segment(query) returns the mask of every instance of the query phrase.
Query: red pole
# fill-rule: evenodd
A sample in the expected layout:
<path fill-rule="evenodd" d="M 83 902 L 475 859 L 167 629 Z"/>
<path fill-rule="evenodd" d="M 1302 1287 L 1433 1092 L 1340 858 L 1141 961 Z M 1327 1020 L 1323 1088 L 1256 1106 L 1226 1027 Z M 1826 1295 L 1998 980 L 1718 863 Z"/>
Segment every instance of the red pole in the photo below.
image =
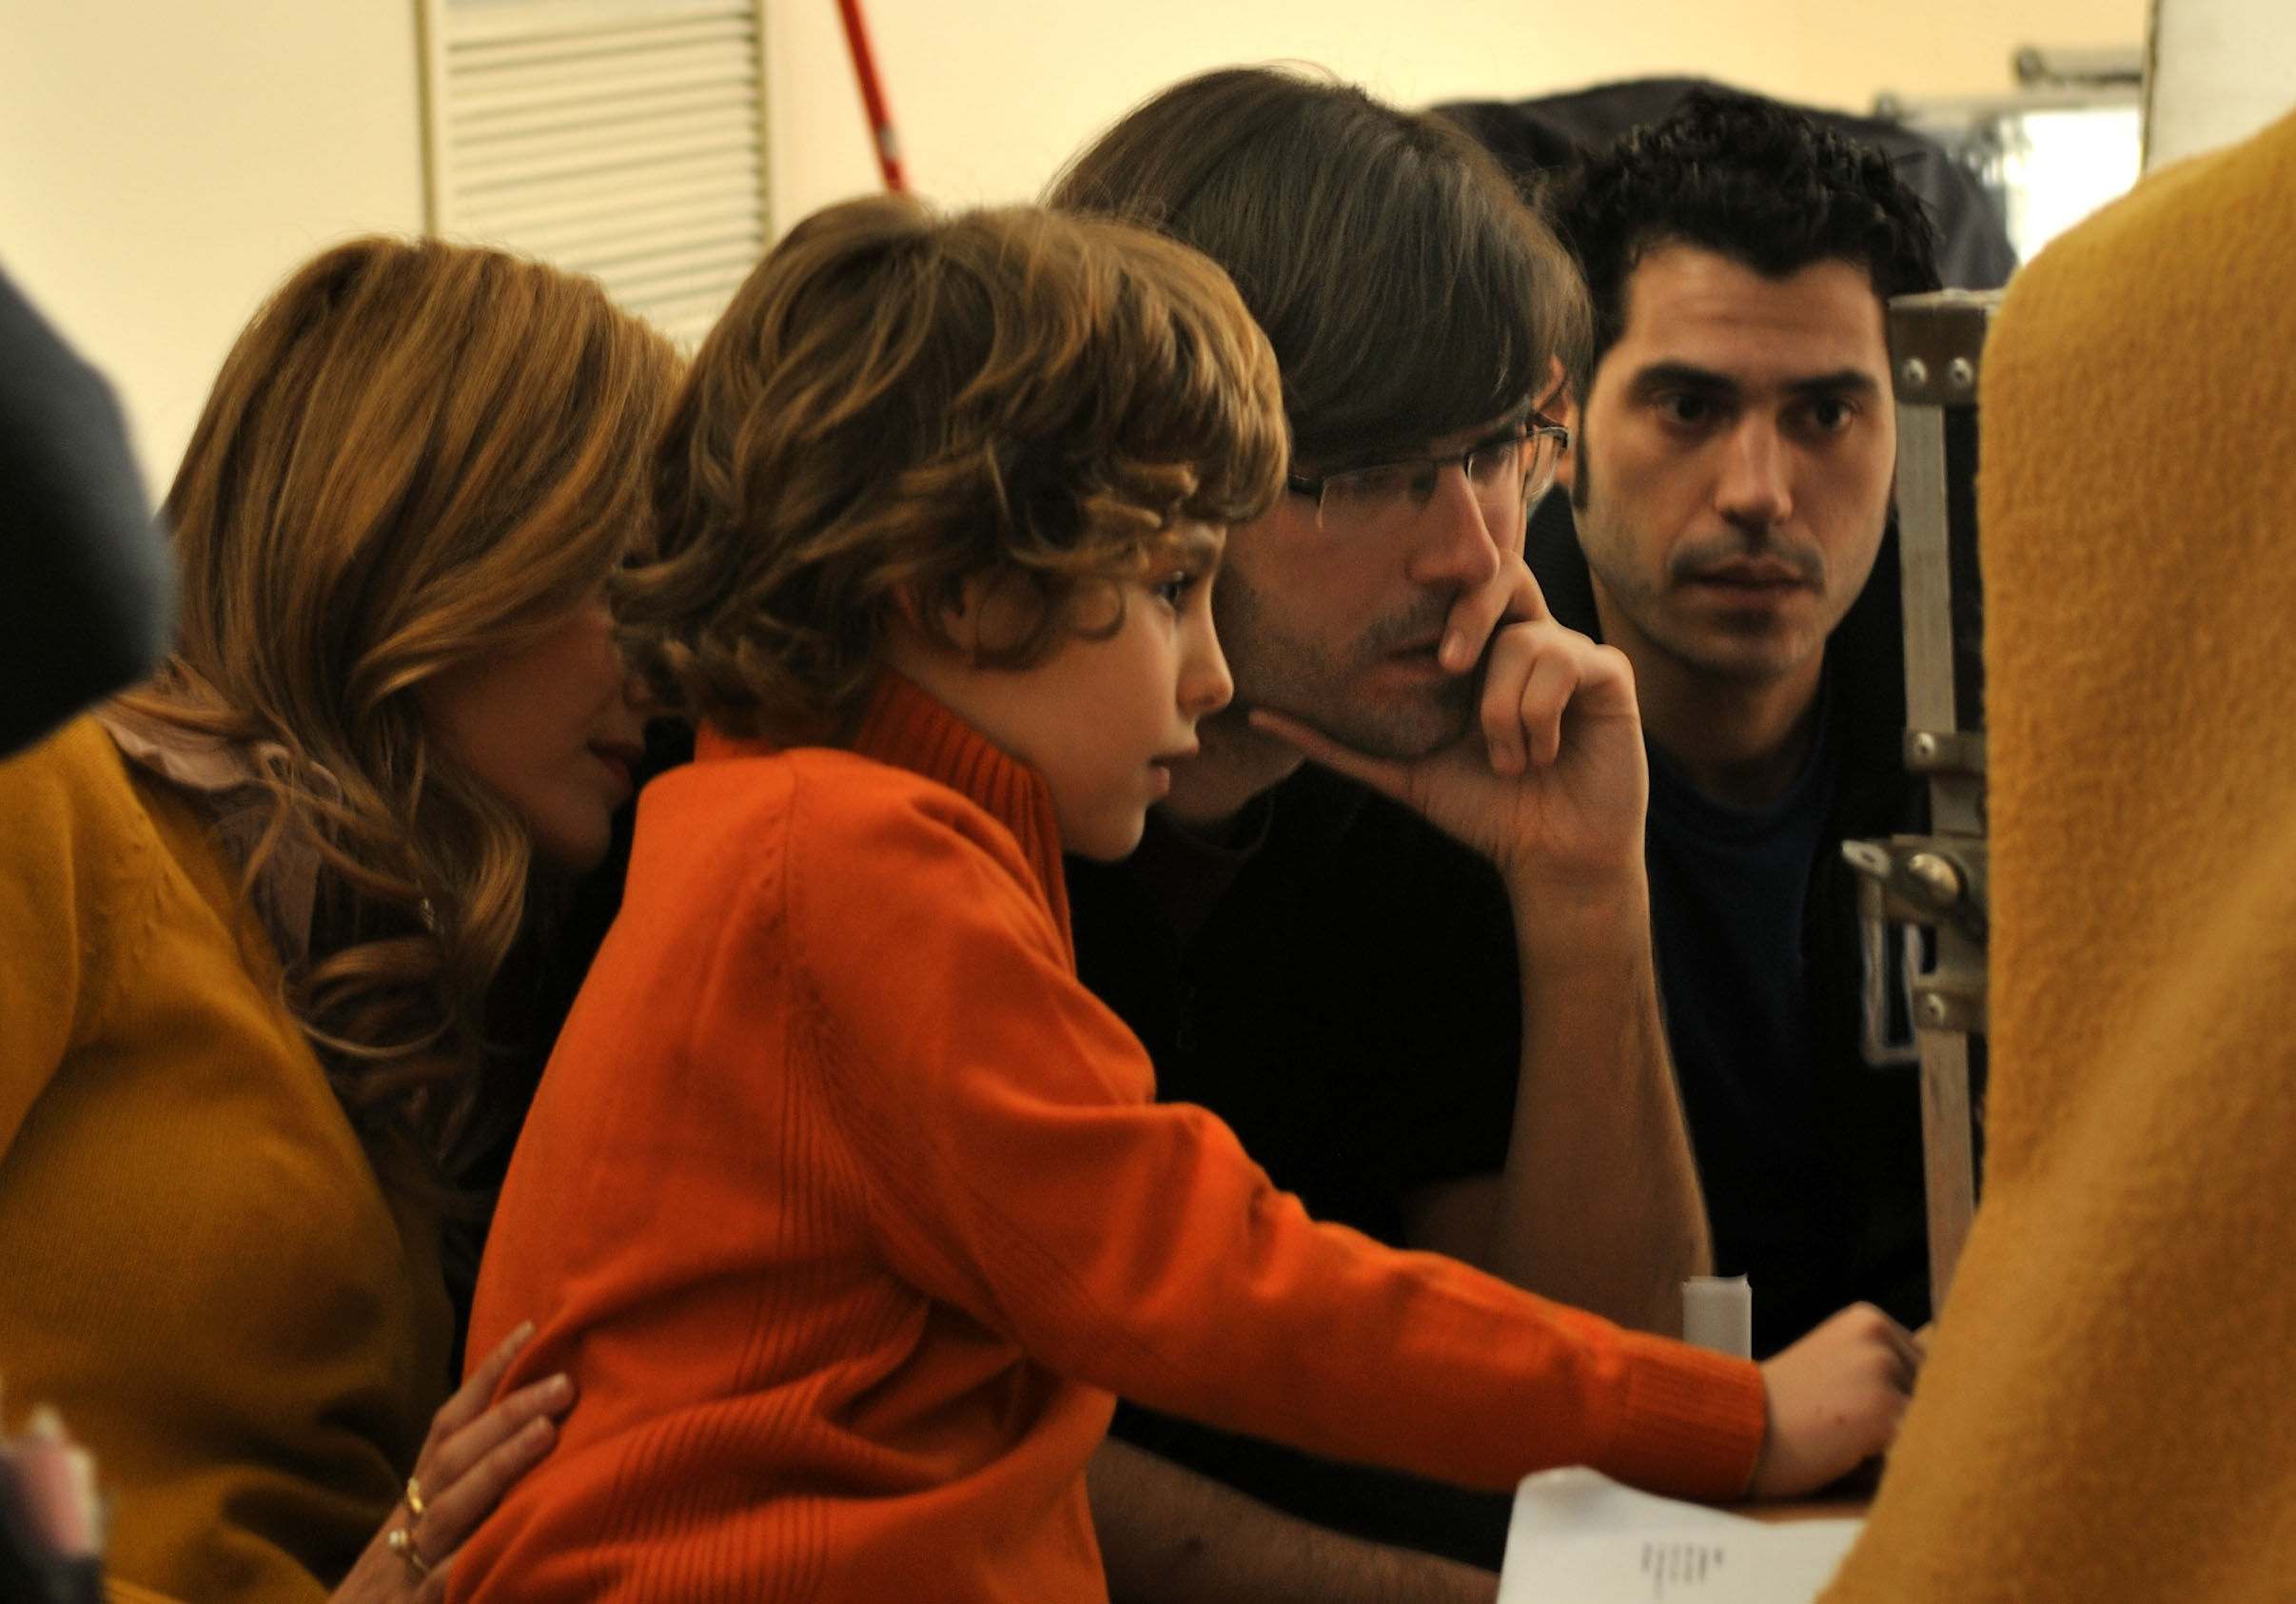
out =
<path fill-rule="evenodd" d="M 878 164 L 886 189 L 894 192 L 907 192 L 899 147 L 868 38 L 859 0 L 836 0 L 873 136 Z"/>

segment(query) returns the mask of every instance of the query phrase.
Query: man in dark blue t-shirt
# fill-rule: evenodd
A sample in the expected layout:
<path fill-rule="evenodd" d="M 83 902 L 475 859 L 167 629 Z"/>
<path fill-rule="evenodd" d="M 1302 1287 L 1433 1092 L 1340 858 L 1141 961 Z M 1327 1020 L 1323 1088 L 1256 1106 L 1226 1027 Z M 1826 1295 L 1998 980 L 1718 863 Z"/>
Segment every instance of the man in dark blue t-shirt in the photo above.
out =
<path fill-rule="evenodd" d="M 1752 97 L 1701 90 L 1668 117 L 1589 158 L 1554 196 L 1554 218 L 1587 277 L 1596 315 L 1595 362 L 1581 383 L 1567 485 L 1535 518 L 1527 556 L 1558 617 L 1624 651 L 1634 665 L 1653 772 L 1646 840 L 1655 941 L 1669 1036 L 1713 1230 L 1717 1271 L 1752 1278 L 1756 1353 L 1771 1353 L 1852 1299 L 1874 1301 L 1910 1325 L 1929 1316 L 1915 1059 L 1902 1011 L 1902 952 L 1865 950 L 1838 843 L 1914 824 L 1920 796 L 1896 759 L 1903 707 L 1894 551 L 1885 557 L 1896 440 L 1883 312 L 1887 297 L 1937 286 L 1930 220 L 1881 153 L 1846 142 L 1799 112 Z"/>

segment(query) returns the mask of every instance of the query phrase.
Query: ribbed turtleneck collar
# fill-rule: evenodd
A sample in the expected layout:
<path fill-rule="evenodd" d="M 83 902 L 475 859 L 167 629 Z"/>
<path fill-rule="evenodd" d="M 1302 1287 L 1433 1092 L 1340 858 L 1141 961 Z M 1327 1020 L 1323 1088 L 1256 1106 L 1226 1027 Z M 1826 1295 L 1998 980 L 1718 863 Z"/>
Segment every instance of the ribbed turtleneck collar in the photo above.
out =
<path fill-rule="evenodd" d="M 1037 878 L 1066 945 L 1072 951 L 1069 906 L 1061 861 L 1059 831 L 1049 788 L 1039 773 L 1005 752 L 905 675 L 887 668 L 880 673 L 867 710 L 848 749 L 856 754 L 911 772 L 952 790 L 982 808 L 1011 832 Z M 706 727 L 697 738 L 697 760 L 772 754 L 782 749 L 769 739 L 734 737 Z"/>

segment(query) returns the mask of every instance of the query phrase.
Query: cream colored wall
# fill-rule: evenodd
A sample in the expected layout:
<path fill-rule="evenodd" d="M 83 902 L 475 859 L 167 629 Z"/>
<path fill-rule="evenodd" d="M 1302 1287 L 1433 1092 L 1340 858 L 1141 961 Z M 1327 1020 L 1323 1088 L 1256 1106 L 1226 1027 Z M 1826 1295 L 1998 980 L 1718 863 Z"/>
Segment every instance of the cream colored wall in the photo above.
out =
<path fill-rule="evenodd" d="M 2254 134 L 2296 107 L 2296 14 L 2284 0 L 2160 0 L 2148 91 L 2149 112 L 2145 164 L 2148 171 Z"/>
<path fill-rule="evenodd" d="M 126 401 L 154 496 L 164 489 L 224 352 L 262 298 L 293 265 L 326 242 L 359 230 L 419 230 L 422 218 L 413 0 L 0 0 L 0 264 L 111 378 Z"/>
<path fill-rule="evenodd" d="M 0 0 L 0 260 L 122 389 L 155 489 L 164 486 L 227 343 L 270 286 L 322 244 L 361 229 L 415 230 L 422 220 L 414 0 Z M 1363 0 L 864 0 L 917 189 L 948 203 L 1028 197 L 1079 144 L 1132 102 L 1179 76 L 1213 65 L 1286 58 L 1317 62 L 1407 103 L 1476 95 L 1510 97 L 1633 74 L 1702 73 L 1814 103 L 1861 108 L 1882 88 L 1921 95 L 2004 88 L 2016 44 L 2136 43 L 2143 36 L 2145 0 L 1627 0 L 1568 9 L 1483 0 L 1425 8 Z M 775 208 L 779 225 L 876 182 L 833 0 L 767 0 Z"/>
<path fill-rule="evenodd" d="M 1021 199 L 1035 191 L 1067 155 L 1125 108 L 1179 76 L 1218 65 L 1286 58 L 1315 62 L 1406 104 L 1456 98 L 1515 98 L 1621 77 L 1702 74 L 1810 104 L 1864 110 L 1881 89 L 1920 96 L 2002 91 L 2011 87 L 2010 55 L 2018 45 L 2141 44 L 2147 0 L 1620 0 L 1567 7 L 1482 0 L 1422 7 L 1369 0 L 1003 0 L 991 7 L 937 0 L 863 0 L 891 106 L 917 191 L 946 202 Z M 775 212 L 781 224 L 876 182 L 861 111 L 831 0 L 775 1 L 772 76 L 776 107 Z"/>

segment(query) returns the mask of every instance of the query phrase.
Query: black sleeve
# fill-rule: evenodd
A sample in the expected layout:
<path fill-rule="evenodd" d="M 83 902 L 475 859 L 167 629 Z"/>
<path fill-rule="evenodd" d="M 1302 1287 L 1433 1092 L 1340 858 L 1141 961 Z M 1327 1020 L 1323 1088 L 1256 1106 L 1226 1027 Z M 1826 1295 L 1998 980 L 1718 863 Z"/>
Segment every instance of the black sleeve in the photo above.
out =
<path fill-rule="evenodd" d="M 1228 1121 L 1278 1185 L 1297 1193 L 1312 1212 L 1400 1246 L 1408 1198 L 1429 1184 L 1499 1171 L 1504 1162 L 1520 1060 L 1521 1014 L 1511 905 L 1494 869 L 1403 809 L 1312 768 L 1285 781 L 1277 797 L 1277 830 L 1190 951 L 1185 969 L 1162 983 L 1176 1000 L 1165 1010 L 1133 997 L 1129 1016 L 1159 1055 L 1160 1093 L 1204 1104 Z M 1512 1497 L 1329 1459 L 1127 1404 L 1118 1409 L 1112 1434 L 1292 1515 L 1344 1533 L 1496 1569 L 1502 1554 Z M 1080 932 L 1100 909 L 1088 890 Z M 1101 979 L 1124 999 L 1126 974 Z"/>
<path fill-rule="evenodd" d="M 1514 1495 L 1469 1490 L 1395 1471 L 1325 1459 L 1294 1449 L 1151 1411 L 1127 1402 L 1120 1404 L 1110 1433 L 1117 1438 L 1202 1474 L 1292 1516 L 1361 1539 L 1428 1553 L 1494 1571 L 1501 1567 Z"/>
<path fill-rule="evenodd" d="M 171 592 L 168 555 L 152 524 L 118 408 L 105 381 L 77 357 L 0 273 L 0 756 L 28 745 L 88 703 L 152 673 L 169 639 Z"/>
<path fill-rule="evenodd" d="M 1327 1091 L 1353 1105 L 1362 1161 L 1403 1203 L 1425 1186 L 1499 1172 L 1506 1158 L 1521 1061 L 1522 1028 L 1513 910 L 1497 871 L 1488 863 L 1397 804 L 1374 798 L 1341 851 L 1340 897 L 1316 914 L 1337 928 L 1351 914 L 1358 924 L 1348 951 L 1330 960 L 1336 982 L 1325 1010 L 1347 1034 L 1329 1043 L 1324 1057 Z"/>

